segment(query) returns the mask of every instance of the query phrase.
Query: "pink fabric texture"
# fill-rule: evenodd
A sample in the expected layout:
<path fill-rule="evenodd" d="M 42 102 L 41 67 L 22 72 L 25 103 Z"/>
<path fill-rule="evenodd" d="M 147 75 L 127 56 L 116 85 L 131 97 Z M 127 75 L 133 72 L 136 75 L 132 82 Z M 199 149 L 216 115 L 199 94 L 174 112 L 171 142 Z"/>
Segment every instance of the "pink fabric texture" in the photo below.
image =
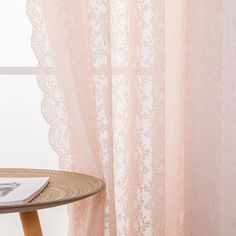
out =
<path fill-rule="evenodd" d="M 60 159 L 61 168 L 81 172 L 103 178 L 106 183 L 106 191 L 72 206 L 69 209 L 70 221 L 69 235 L 94 236 L 108 235 L 113 236 L 234 236 L 236 232 L 236 124 L 236 71 L 236 2 L 228 0 L 51 0 L 27 0 L 27 12 L 33 27 L 32 45 L 39 62 L 38 67 L 38 83 L 44 93 L 42 111 L 50 126 L 49 139 L 51 146 L 57 153 Z"/>

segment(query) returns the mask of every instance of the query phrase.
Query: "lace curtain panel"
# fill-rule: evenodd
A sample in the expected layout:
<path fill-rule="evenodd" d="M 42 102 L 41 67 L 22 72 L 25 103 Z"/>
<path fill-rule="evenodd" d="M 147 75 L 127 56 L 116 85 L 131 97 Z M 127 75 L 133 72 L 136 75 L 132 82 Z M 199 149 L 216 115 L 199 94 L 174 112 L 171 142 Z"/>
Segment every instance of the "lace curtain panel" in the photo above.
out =
<path fill-rule="evenodd" d="M 106 192 L 75 204 L 69 208 L 70 221 L 69 234 L 75 236 L 103 236 L 232 236 L 236 235 L 236 108 L 235 104 L 236 98 L 236 1 L 231 0 L 66 0 L 27 0 L 27 13 L 33 26 L 32 47 L 38 59 L 38 83 L 44 94 L 42 105 L 42 113 L 50 125 L 49 142 L 59 156 L 61 168 L 81 172 L 103 178 L 106 183 Z"/>

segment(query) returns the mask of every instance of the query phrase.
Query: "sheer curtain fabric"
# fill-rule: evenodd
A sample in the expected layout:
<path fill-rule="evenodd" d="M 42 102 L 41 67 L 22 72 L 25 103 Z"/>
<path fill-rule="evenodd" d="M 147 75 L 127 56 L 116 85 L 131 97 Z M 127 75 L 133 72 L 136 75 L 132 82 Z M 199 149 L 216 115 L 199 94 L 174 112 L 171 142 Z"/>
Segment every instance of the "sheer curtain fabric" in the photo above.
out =
<path fill-rule="evenodd" d="M 236 1 L 227 0 L 54 0 L 27 0 L 27 12 L 33 27 L 32 45 L 39 62 L 37 76 L 39 85 L 44 93 L 42 111 L 50 126 L 49 139 L 51 146 L 59 155 L 61 168 L 93 175 L 104 179 L 106 183 L 106 192 L 74 205 L 69 209 L 70 219 L 70 235 L 167 236 L 234 236 L 236 232 L 236 158 L 236 105 L 236 42 Z"/>

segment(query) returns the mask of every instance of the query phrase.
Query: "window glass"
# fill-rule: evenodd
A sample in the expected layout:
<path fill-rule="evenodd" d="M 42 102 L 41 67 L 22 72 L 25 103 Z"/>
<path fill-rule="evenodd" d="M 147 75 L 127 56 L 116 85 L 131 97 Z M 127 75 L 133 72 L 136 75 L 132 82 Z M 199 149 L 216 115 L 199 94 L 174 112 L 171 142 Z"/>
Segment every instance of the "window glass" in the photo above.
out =
<path fill-rule="evenodd" d="M 0 66 L 36 66 L 37 62 L 32 50 L 31 45 L 31 34 L 32 28 L 26 14 L 26 0 L 0 0 L 0 61 Z"/>

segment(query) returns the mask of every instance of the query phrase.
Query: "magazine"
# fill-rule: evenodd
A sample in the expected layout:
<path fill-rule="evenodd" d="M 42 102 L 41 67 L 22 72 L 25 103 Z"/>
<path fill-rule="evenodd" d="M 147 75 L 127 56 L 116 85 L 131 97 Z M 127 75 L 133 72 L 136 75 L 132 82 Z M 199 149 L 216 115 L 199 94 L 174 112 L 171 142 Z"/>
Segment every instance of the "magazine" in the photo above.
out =
<path fill-rule="evenodd" d="M 29 202 L 35 197 L 46 187 L 49 182 L 49 177 L 36 177 L 34 178 L 0 178 L 0 206 L 7 205 L 14 205 L 27 203 Z"/>

